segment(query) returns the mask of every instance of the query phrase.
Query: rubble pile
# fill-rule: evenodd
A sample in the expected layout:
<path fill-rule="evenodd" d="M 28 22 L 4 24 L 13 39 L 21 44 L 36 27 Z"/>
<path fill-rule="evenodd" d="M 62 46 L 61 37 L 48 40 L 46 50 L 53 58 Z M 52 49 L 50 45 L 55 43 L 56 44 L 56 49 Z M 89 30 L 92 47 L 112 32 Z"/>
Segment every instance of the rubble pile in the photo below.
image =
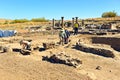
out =
<path fill-rule="evenodd" d="M 55 47 L 55 43 L 53 42 L 49 42 L 51 43 L 43 43 L 43 46 L 45 50 L 48 49 L 56 48 Z"/>
<path fill-rule="evenodd" d="M 109 35 L 116 34 L 120 33 L 120 31 L 118 30 L 114 30 L 110 29 L 106 30 L 108 29 L 84 29 L 79 32 L 81 34 L 86 34 L 99 35 Z"/>
<path fill-rule="evenodd" d="M 58 63 L 67 65 L 72 66 L 76 68 L 78 68 L 82 63 L 82 61 L 76 58 L 74 58 L 65 54 L 66 53 L 61 53 L 57 54 L 53 54 L 50 56 L 43 56 L 43 60 L 46 60 L 53 63 Z"/>
<path fill-rule="evenodd" d="M 11 52 L 11 48 L 8 46 L 1 46 L 0 44 L 0 52 L 4 53 L 5 52 Z"/>

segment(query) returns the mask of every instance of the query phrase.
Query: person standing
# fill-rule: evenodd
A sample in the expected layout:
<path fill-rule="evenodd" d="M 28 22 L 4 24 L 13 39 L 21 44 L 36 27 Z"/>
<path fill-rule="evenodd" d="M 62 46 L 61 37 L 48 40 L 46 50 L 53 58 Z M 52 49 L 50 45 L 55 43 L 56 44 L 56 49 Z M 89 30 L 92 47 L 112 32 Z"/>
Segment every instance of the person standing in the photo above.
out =
<path fill-rule="evenodd" d="M 74 25 L 74 35 L 77 35 L 78 33 L 78 29 L 79 25 L 77 21 Z"/>
<path fill-rule="evenodd" d="M 61 29 L 59 33 L 60 43 L 60 44 L 64 45 L 65 41 L 66 36 L 67 37 L 64 29 Z"/>

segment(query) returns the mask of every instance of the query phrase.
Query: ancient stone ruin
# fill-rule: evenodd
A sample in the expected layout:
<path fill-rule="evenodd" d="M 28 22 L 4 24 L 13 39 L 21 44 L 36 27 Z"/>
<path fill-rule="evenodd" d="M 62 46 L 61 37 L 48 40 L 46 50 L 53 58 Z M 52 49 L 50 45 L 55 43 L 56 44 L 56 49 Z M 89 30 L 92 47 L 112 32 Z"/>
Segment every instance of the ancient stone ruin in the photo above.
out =
<path fill-rule="evenodd" d="M 92 39 L 92 43 L 99 44 L 105 44 L 109 45 L 114 49 L 118 51 L 120 51 L 120 39 L 119 35 L 117 36 L 112 36 L 114 37 L 109 36 L 97 37 L 93 37 Z"/>
<path fill-rule="evenodd" d="M 82 51 L 92 53 L 97 55 L 101 55 L 101 56 L 114 58 L 115 56 L 111 50 L 97 47 L 96 46 L 92 46 L 87 44 L 80 43 L 76 43 L 76 44 L 75 48 Z"/>
<path fill-rule="evenodd" d="M 82 61 L 76 58 L 74 58 L 71 56 L 67 55 L 64 53 L 60 53 L 58 54 L 53 54 L 49 56 L 43 56 L 43 60 L 46 60 L 50 62 L 55 63 L 63 64 L 75 67 L 76 68 L 78 68 L 82 63 Z"/>

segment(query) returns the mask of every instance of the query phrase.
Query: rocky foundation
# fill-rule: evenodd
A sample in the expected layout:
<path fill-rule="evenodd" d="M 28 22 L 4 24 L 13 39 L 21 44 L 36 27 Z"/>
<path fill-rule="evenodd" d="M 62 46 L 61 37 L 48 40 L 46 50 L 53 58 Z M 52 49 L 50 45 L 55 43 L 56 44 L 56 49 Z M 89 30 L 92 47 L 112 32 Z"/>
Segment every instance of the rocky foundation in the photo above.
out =
<path fill-rule="evenodd" d="M 101 56 L 114 58 L 115 56 L 112 51 L 107 49 L 101 48 L 96 47 L 87 45 L 80 43 L 76 43 L 76 44 L 75 48 L 82 51 L 92 53 L 97 55 L 101 55 Z"/>
<path fill-rule="evenodd" d="M 43 56 L 43 60 L 46 60 L 53 63 L 58 63 L 67 65 L 72 66 L 76 68 L 78 68 L 82 63 L 82 61 L 76 58 L 74 58 L 71 56 L 69 56 L 64 53 L 60 53 L 58 54 L 53 54 L 50 56 Z"/>

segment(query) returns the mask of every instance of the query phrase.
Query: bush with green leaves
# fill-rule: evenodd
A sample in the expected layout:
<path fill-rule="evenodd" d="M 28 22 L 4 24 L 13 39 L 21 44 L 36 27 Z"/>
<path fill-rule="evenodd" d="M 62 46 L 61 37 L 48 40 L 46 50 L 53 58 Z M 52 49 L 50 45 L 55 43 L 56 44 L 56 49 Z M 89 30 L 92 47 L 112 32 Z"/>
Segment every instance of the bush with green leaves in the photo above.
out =
<path fill-rule="evenodd" d="M 47 21 L 44 17 L 42 18 L 34 18 L 30 20 L 33 22 L 48 22 L 48 19 Z"/>
<path fill-rule="evenodd" d="M 108 11 L 110 12 L 104 12 L 102 15 L 103 18 L 115 17 L 118 16 L 116 12 L 112 11 Z"/>
<path fill-rule="evenodd" d="M 10 24 L 19 23 L 23 23 L 31 21 L 34 22 L 48 22 L 50 20 L 48 20 L 43 17 L 44 18 L 34 18 L 30 20 L 26 19 L 16 19 L 11 22 L 10 23 Z M 7 21 L 3 24 L 7 24 L 8 22 Z"/>
<path fill-rule="evenodd" d="M 11 22 L 12 23 L 22 23 L 29 22 L 29 20 L 25 19 L 16 19 Z"/>

